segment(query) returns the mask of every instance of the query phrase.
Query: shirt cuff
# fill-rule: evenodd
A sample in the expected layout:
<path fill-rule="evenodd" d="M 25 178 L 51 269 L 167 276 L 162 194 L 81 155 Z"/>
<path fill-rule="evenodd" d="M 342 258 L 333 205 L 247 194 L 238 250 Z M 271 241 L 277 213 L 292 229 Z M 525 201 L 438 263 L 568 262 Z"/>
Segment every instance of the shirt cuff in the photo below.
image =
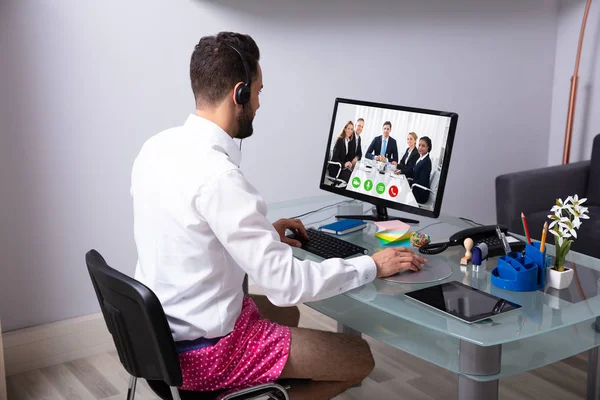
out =
<path fill-rule="evenodd" d="M 373 259 L 370 256 L 364 255 L 359 257 L 349 260 L 353 265 L 359 273 L 359 281 L 363 284 L 370 283 L 375 279 L 377 274 L 377 270 L 376 265 Z"/>

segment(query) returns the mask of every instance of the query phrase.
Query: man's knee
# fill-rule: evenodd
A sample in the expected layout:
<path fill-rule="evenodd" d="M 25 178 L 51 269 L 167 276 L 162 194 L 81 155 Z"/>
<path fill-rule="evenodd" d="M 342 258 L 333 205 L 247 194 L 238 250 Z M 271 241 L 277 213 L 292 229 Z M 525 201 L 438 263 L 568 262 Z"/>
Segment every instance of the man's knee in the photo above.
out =
<path fill-rule="evenodd" d="M 347 336 L 347 337 L 351 343 L 352 350 L 351 351 L 352 357 L 348 360 L 350 364 L 344 368 L 348 373 L 347 377 L 348 381 L 354 384 L 362 382 L 373 370 L 375 366 L 375 362 L 369 344 L 363 338 L 352 336 Z"/>

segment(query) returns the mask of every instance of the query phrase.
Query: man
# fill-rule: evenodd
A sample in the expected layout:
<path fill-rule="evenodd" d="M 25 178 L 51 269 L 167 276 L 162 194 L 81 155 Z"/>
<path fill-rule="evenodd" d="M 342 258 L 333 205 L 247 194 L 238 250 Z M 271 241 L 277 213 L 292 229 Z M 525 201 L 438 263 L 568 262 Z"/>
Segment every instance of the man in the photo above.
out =
<path fill-rule="evenodd" d="M 334 333 L 297 328 L 299 316 L 297 308 L 280 308 L 304 302 L 327 298 L 365 284 L 377 277 L 383 277 L 407 270 L 418 271 L 426 260 L 403 248 L 387 249 L 369 256 L 361 256 L 351 260 L 331 259 L 318 263 L 294 259 L 291 246 L 301 246 L 300 242 L 285 237 L 286 229 L 306 238 L 306 229 L 298 219 L 283 219 L 271 224 L 266 217 L 267 207 L 259 193 L 246 179 L 239 168 L 242 155 L 233 139 L 251 137 L 263 81 L 257 45 L 250 36 L 223 32 L 215 36 L 203 37 L 196 46 L 191 58 L 190 75 L 196 108 L 183 125 L 158 133 L 144 144 L 133 165 L 131 190 L 134 208 L 134 232 L 138 255 L 136 278 L 151 288 L 158 296 L 165 311 L 179 354 L 183 378 L 182 389 L 204 391 L 252 385 L 287 378 L 304 379 L 292 385 L 291 398 L 329 399 L 362 381 L 373 369 L 374 362 L 367 343 L 360 338 Z M 246 274 L 263 289 L 267 297 L 243 297 L 242 282 Z"/>
<path fill-rule="evenodd" d="M 369 146 L 365 155 L 369 159 L 374 159 L 377 161 L 384 161 L 391 162 L 392 165 L 397 165 L 398 159 L 398 153 L 396 141 L 395 139 L 390 137 L 392 129 L 392 125 L 390 121 L 386 121 L 383 125 L 383 134 L 374 138 Z"/>
<path fill-rule="evenodd" d="M 356 120 L 355 129 L 354 141 L 355 151 L 355 156 L 352 162 L 352 169 L 355 165 L 362 157 L 362 149 L 361 138 L 360 136 L 364 128 L 364 118 L 360 118 Z"/>

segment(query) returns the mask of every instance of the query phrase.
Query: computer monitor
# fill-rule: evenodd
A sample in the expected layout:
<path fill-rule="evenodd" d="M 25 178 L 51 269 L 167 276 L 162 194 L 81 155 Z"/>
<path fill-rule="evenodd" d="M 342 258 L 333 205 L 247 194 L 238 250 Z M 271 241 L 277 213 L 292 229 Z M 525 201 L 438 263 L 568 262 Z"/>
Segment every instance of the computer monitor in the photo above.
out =
<path fill-rule="evenodd" d="M 388 217 L 387 207 L 418 215 L 437 218 L 441 208 L 452 148 L 458 117 L 456 113 L 338 98 L 335 102 L 320 184 L 321 189 L 341 195 L 375 204 L 374 215 L 346 216 L 336 216 L 340 218 L 354 218 L 368 220 L 402 219 Z M 415 220 L 404 219 L 410 223 L 419 223 Z"/>

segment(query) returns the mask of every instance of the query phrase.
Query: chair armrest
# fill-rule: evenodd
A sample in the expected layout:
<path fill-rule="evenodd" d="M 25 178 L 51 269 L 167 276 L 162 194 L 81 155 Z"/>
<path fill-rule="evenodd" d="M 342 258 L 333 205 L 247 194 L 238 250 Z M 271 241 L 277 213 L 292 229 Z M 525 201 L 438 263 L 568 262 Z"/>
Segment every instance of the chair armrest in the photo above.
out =
<path fill-rule="evenodd" d="M 550 208 L 554 205 L 556 198 L 563 198 L 574 194 L 585 195 L 590 166 L 589 160 L 572 164 L 548 167 L 498 176 L 495 183 L 496 193 L 496 202 L 497 222 L 507 226 L 510 230 L 520 226 L 520 212 L 526 213 L 546 210 L 550 213 Z"/>
<path fill-rule="evenodd" d="M 422 188 L 420 189 L 426 190 L 434 194 L 435 194 L 435 192 L 429 188 L 423 186 L 419 184 L 413 184 L 411 188 L 411 189 L 416 187 L 418 188 Z"/>
<path fill-rule="evenodd" d="M 339 176 L 341 172 L 342 168 L 342 164 L 338 162 L 328 161 L 328 164 L 337 165 L 339 167 L 338 170 L 336 177 L 336 179 L 340 177 Z"/>

